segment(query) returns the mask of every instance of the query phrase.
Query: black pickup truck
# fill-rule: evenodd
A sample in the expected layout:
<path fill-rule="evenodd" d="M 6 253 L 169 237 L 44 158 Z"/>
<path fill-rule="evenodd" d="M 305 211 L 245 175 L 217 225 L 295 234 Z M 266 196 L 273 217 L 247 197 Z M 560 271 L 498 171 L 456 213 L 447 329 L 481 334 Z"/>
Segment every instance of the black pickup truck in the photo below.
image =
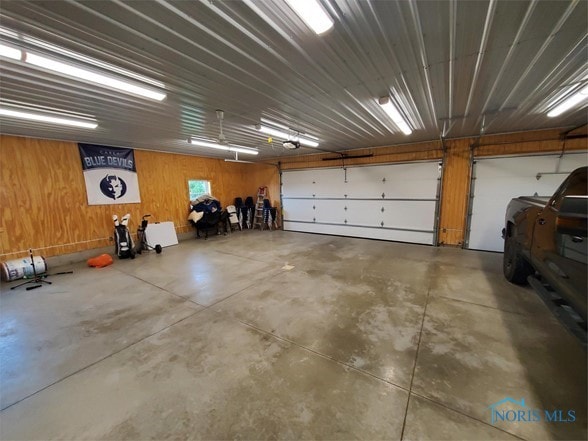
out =
<path fill-rule="evenodd" d="M 570 308 L 581 317 L 584 329 L 587 318 L 587 308 L 588 202 L 588 167 L 582 167 L 571 173 L 551 197 L 521 197 L 512 199 L 507 208 L 503 232 L 504 244 L 503 271 L 507 280 L 522 285 L 528 281 L 545 298 L 548 289 L 551 300 L 556 299 L 556 304 Z"/>

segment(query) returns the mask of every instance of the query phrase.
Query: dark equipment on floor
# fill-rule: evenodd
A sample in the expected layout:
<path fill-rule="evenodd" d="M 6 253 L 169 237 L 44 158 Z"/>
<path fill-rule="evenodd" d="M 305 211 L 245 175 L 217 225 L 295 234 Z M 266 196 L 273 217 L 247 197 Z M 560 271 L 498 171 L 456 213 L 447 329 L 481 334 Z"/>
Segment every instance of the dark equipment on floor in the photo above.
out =
<path fill-rule="evenodd" d="M 144 251 L 154 251 L 158 254 L 162 253 L 162 248 L 160 244 L 156 244 L 154 247 L 148 244 L 146 237 L 146 233 L 145 231 L 148 225 L 148 219 L 146 219 L 152 215 L 147 214 L 142 217 L 141 225 L 137 230 L 137 245 L 134 251 L 138 254 L 140 254 Z"/>
<path fill-rule="evenodd" d="M 214 231 L 215 234 L 220 234 L 222 230 L 226 233 L 230 230 L 229 215 L 226 210 L 222 210 L 220 202 L 215 198 L 209 195 L 203 195 L 191 203 L 191 211 L 200 214 L 199 218 L 192 216 L 194 213 L 189 216 L 190 222 L 196 227 L 196 237 L 199 238 L 202 231 L 205 235 L 205 239 L 207 239 L 210 232 Z"/>

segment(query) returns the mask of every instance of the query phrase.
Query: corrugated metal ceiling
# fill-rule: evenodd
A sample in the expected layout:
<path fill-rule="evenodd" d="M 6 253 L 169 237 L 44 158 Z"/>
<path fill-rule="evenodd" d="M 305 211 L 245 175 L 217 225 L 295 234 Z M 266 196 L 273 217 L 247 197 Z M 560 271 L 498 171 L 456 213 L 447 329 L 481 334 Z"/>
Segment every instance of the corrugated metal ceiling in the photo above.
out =
<path fill-rule="evenodd" d="M 276 142 L 270 144 L 253 128 L 263 116 L 320 138 L 320 149 L 339 150 L 438 139 L 443 131 L 448 138 L 478 135 L 483 125 L 486 133 L 500 133 L 554 127 L 574 126 L 586 123 L 586 110 L 580 109 L 550 120 L 544 113 L 548 103 L 569 84 L 587 81 L 587 1 L 384 1 L 320 0 L 336 24 L 329 32 L 317 37 L 283 1 L 107 1 L 85 2 L 61 1 L 3 1 L 0 8 L 2 26 L 163 82 L 168 95 L 164 102 L 156 102 L 67 78 L 14 61 L 1 61 L 1 101 L 20 103 L 97 117 L 98 130 L 69 129 L 3 119 L 0 130 L 5 133 L 223 157 L 231 155 L 192 146 L 185 141 L 191 135 L 217 138 L 219 130 L 215 109 L 225 110 L 225 136 L 230 143 L 260 147 L 259 159 L 288 154 L 305 154 L 317 149 L 304 148 L 288 153 Z M 376 99 L 389 93 L 396 97 L 415 131 L 409 136 L 403 135 L 386 117 Z"/>

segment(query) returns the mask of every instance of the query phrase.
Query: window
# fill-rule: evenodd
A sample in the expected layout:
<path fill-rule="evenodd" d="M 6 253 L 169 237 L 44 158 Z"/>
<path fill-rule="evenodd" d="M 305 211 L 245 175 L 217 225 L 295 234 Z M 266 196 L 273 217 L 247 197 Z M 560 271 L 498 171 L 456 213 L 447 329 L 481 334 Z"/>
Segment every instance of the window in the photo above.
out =
<path fill-rule="evenodd" d="M 562 184 L 552 198 L 550 206 L 558 211 L 565 196 L 582 196 L 586 195 L 587 189 L 587 177 L 586 172 L 582 172 L 582 170 L 578 169 L 571 174 Z"/>
<path fill-rule="evenodd" d="M 189 198 L 191 202 L 196 199 L 200 196 L 204 194 L 210 194 L 211 192 L 210 181 L 202 180 L 188 180 L 189 194 Z"/>

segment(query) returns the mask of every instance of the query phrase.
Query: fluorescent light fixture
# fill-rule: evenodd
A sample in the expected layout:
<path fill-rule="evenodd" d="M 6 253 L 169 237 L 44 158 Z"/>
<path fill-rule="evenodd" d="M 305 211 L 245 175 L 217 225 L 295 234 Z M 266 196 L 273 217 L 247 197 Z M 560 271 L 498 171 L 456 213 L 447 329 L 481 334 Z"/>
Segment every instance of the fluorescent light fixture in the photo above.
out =
<path fill-rule="evenodd" d="M 0 45 L 0 56 L 17 60 L 20 60 L 22 56 L 22 50 L 18 49 L 8 46 L 1 44 Z"/>
<path fill-rule="evenodd" d="M 286 140 L 297 141 L 301 144 L 308 147 L 318 147 L 319 145 L 318 138 L 312 137 L 308 135 L 301 136 L 293 131 L 293 134 L 288 133 L 289 128 L 279 124 L 271 123 L 273 127 L 274 126 L 280 127 L 282 130 L 275 129 L 275 128 L 264 125 L 257 125 L 256 129 L 262 133 L 281 139 Z M 267 120 L 262 119 L 262 122 L 267 122 Z"/>
<path fill-rule="evenodd" d="M 95 121 L 89 120 L 81 120 L 59 117 L 40 114 L 4 108 L 0 108 L 0 116 L 41 122 L 78 127 L 83 128 L 95 129 L 98 125 Z"/>
<path fill-rule="evenodd" d="M 256 125 L 256 129 L 262 133 L 278 138 L 287 139 L 291 138 L 291 135 L 285 132 L 265 126 L 261 125 L 257 126 Z"/>
<path fill-rule="evenodd" d="M 235 152 L 235 159 L 224 159 L 225 162 L 245 163 L 254 163 L 250 161 L 240 160 L 239 157 L 239 153 L 237 152 Z"/>
<path fill-rule="evenodd" d="M 583 88 L 566 99 L 547 113 L 547 117 L 556 117 L 569 110 L 579 104 L 588 99 L 588 86 L 583 87 Z"/>
<path fill-rule="evenodd" d="M 264 118 L 261 118 L 260 120 L 262 124 L 270 125 L 271 126 L 279 129 L 283 129 L 287 132 L 291 130 L 290 129 L 288 126 L 278 123 L 268 120 Z"/>
<path fill-rule="evenodd" d="M 130 82 L 120 80 L 85 69 L 81 68 L 50 58 L 27 52 L 25 61 L 30 64 L 50 70 L 68 76 L 84 80 L 132 94 L 141 96 L 159 101 L 163 100 L 166 96 L 166 94 L 154 90 L 139 86 Z"/>
<path fill-rule="evenodd" d="M 410 135 L 412 132 L 412 130 L 402 116 L 396 107 L 392 102 L 388 96 L 380 98 L 378 102 L 382 108 L 392 120 L 400 129 L 405 135 Z"/>
<path fill-rule="evenodd" d="M 259 152 L 258 150 L 251 148 L 229 144 L 226 145 L 204 140 L 202 140 L 195 138 L 189 138 L 188 141 L 191 144 L 196 145 L 202 147 L 211 148 L 225 151 L 242 153 L 245 154 L 257 155 Z"/>
<path fill-rule="evenodd" d="M 106 63 L 101 61 L 69 50 L 28 36 L 22 36 L 22 40 L 33 45 L 38 48 L 42 48 L 56 54 L 62 55 L 76 60 L 80 62 L 85 63 L 137 80 L 163 89 L 165 88 L 165 84 L 147 77 L 143 76 L 111 64 Z"/>
<path fill-rule="evenodd" d="M 294 11 L 316 34 L 320 35 L 330 29 L 333 25 L 333 21 L 324 10 L 317 0 L 285 0 Z"/>
<path fill-rule="evenodd" d="M 129 81 L 119 80 L 115 78 L 59 61 L 53 56 L 45 56 L 14 48 L 0 44 L 0 55 L 14 59 L 20 60 L 25 53 L 24 61 L 34 65 L 66 75 L 123 91 L 129 93 L 160 101 L 167 95 L 158 90 L 145 87 Z M 0 26 L 0 35 L 19 40 L 36 47 L 50 52 L 55 55 L 68 57 L 78 62 L 95 66 L 129 78 L 161 88 L 165 88 L 164 84 L 160 82 L 118 67 L 43 41 L 13 31 Z"/>
<path fill-rule="evenodd" d="M 297 137 L 298 142 L 303 145 L 309 147 L 317 147 L 319 146 L 319 142 L 299 136 Z"/>
<path fill-rule="evenodd" d="M 16 32 L 6 28 L 0 26 L 0 35 L 8 36 L 9 37 L 14 38 L 18 38 L 19 36 L 20 35 Z"/>

